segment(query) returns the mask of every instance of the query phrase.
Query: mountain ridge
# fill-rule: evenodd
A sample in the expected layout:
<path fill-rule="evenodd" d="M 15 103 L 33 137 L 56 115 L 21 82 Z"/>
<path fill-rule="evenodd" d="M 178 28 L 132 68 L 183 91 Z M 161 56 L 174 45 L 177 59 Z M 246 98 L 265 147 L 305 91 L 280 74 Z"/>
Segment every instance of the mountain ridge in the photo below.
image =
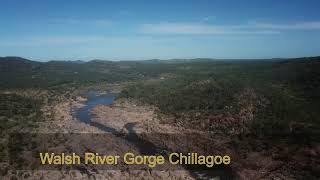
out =
<path fill-rule="evenodd" d="M 148 63 L 157 62 L 155 63 L 162 62 L 187 62 L 208 61 L 235 61 L 240 60 L 238 61 L 249 60 L 272 60 L 270 61 L 279 60 L 279 61 L 286 60 L 300 60 L 315 59 L 319 59 L 320 57 L 320 56 L 297 57 L 295 58 L 262 58 L 248 59 L 242 58 L 236 59 L 232 59 L 226 58 L 228 59 L 208 58 L 188 58 L 184 59 L 182 58 L 162 59 L 154 59 L 134 60 L 121 60 L 117 61 L 104 59 L 93 59 L 88 61 L 84 60 L 57 60 L 41 61 L 33 60 L 26 58 L 18 56 L 3 56 L 5 57 L 0 57 L 0 63 L 13 63 L 11 64 L 18 63 L 50 63 L 48 62 L 54 63 L 59 62 L 59 63 L 63 62 L 70 63 L 76 63 L 81 64 L 90 63 L 100 63 L 109 62 L 107 63 L 113 62 L 117 63 L 118 62 L 150 62 Z"/>

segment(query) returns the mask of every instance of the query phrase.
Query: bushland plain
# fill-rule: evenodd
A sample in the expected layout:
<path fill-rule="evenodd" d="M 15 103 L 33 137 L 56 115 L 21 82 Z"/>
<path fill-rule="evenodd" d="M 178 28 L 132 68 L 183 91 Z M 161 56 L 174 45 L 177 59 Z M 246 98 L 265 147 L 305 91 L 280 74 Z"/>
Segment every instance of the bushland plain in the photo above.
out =
<path fill-rule="evenodd" d="M 200 58 L 196 59 L 151 60 L 141 61 L 115 61 L 94 60 L 86 62 L 82 61 L 59 61 L 39 62 L 17 57 L 1 57 L 0 62 L 0 114 L 1 146 L 4 147 L 0 154 L 2 161 L 1 175 L 8 177 L 25 175 L 14 172 L 7 163 L 6 138 L 10 132 L 19 132 L 40 131 L 48 127 L 68 128 L 68 132 L 80 132 L 69 122 L 60 119 L 68 119 L 74 102 L 78 102 L 81 95 L 89 90 L 104 91 L 117 91 L 118 95 L 114 106 L 98 106 L 92 112 L 100 123 L 106 123 L 103 118 L 114 115 L 120 112 L 125 114 L 128 121 L 135 118 L 136 122 L 139 117 L 133 116 L 131 112 L 144 113 L 143 119 L 152 114 L 152 121 L 148 121 L 148 126 L 157 128 L 178 129 L 209 133 L 216 143 L 227 150 L 233 159 L 230 166 L 235 177 L 241 179 L 251 178 L 256 179 L 277 177 L 287 179 L 318 179 L 320 170 L 319 162 L 320 150 L 319 138 L 320 114 L 320 57 L 310 57 L 291 59 L 225 60 Z M 25 176 L 37 176 L 29 174 Z"/>

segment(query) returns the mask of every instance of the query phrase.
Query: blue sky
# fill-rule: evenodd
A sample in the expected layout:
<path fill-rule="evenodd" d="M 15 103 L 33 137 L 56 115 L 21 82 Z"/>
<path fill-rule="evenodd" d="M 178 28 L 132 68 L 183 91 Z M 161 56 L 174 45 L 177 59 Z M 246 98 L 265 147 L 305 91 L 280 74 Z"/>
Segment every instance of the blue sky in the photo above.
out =
<path fill-rule="evenodd" d="M 225 0 L 221 1 L 209 0 L 141 0 L 115 1 L 93 0 L 82 1 L 62 0 L 0 0 L 0 56 L 20 56 L 37 60 L 69 60 L 84 59 L 135 60 L 157 58 L 161 59 L 206 57 L 215 58 L 266 58 L 312 56 L 320 55 L 320 0 Z"/>

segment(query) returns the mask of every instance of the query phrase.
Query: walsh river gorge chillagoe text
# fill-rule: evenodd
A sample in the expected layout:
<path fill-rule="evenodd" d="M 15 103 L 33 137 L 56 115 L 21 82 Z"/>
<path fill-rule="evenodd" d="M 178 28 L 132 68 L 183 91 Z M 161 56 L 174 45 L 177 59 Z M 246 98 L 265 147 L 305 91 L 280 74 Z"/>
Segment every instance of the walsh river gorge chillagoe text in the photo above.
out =
<path fill-rule="evenodd" d="M 2 0 L 0 6 L 0 180 L 141 180 L 320 180 L 320 1 L 279 0 L 197 0 L 170 0 L 78 1 L 74 0 L 36 1 Z"/>

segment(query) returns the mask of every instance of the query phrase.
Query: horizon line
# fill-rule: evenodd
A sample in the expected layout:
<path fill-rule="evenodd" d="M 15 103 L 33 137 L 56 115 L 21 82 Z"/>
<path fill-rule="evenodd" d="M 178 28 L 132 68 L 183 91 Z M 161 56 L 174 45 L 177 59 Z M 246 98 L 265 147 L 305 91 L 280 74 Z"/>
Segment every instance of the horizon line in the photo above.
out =
<path fill-rule="evenodd" d="M 36 58 L 29 58 L 21 56 L 0 56 L 0 60 L 2 58 L 19 58 L 31 61 L 42 62 L 64 61 L 73 62 L 80 61 L 84 62 L 99 61 L 110 61 L 115 62 L 134 61 L 150 61 L 154 60 L 161 61 L 183 60 L 201 60 L 205 59 L 210 60 L 230 60 L 228 61 L 237 60 L 275 60 L 280 59 L 278 60 L 293 59 L 311 58 L 315 58 L 320 57 L 320 55 L 315 55 L 317 56 L 308 56 L 288 57 L 283 57 L 263 58 L 221 58 L 205 57 L 185 58 L 154 58 L 134 59 L 121 59 L 117 60 L 114 58 L 91 58 L 85 59 L 85 60 L 81 58 L 72 60 L 70 59 L 56 59 L 44 60 Z"/>

